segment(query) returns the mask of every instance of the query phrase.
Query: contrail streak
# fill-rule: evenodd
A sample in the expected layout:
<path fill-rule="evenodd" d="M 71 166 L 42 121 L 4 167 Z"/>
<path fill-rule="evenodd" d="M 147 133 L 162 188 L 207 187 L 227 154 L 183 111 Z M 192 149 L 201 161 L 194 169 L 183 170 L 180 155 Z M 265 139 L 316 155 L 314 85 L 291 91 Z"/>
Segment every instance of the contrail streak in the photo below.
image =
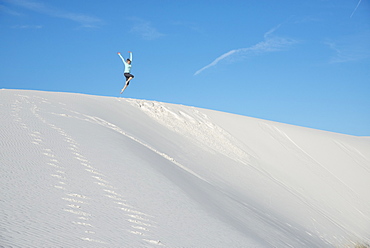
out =
<path fill-rule="evenodd" d="M 225 53 L 218 57 L 209 64 L 198 70 L 194 73 L 194 77 L 205 70 L 216 65 L 221 61 L 227 58 L 234 56 L 248 56 L 277 51 L 280 51 L 289 46 L 298 42 L 292 39 L 291 39 L 274 36 L 272 35 L 281 25 L 279 24 L 278 26 L 270 30 L 264 34 L 264 40 L 252 46 L 245 48 L 234 49 L 230 51 Z"/>
<path fill-rule="evenodd" d="M 352 17 L 356 11 L 360 4 L 362 0 L 359 0 L 359 1 L 356 7 L 352 13 L 350 17 L 351 19 Z"/>

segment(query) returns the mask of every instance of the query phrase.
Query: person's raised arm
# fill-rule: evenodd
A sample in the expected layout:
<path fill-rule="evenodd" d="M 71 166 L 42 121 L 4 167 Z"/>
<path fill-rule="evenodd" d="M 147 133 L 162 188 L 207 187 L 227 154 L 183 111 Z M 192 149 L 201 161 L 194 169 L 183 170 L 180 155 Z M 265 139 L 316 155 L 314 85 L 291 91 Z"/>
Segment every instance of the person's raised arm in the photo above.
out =
<path fill-rule="evenodd" d="M 129 51 L 130 56 L 130 60 L 132 63 L 132 52 Z"/>
<path fill-rule="evenodd" d="M 119 51 L 118 53 L 117 53 L 125 65 L 125 60 L 124 59 L 121 55 Z"/>

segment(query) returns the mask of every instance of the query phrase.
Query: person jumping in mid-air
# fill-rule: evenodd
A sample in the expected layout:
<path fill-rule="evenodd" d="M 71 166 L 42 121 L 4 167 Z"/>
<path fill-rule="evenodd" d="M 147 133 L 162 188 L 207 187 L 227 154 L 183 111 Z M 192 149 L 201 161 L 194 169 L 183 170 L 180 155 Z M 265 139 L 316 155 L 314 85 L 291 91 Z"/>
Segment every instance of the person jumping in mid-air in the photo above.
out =
<path fill-rule="evenodd" d="M 126 79 L 126 82 L 124 87 L 121 91 L 121 95 L 125 89 L 126 89 L 129 84 L 129 82 L 135 77 L 130 73 L 131 69 L 132 58 L 132 54 L 133 53 L 129 52 L 130 56 L 127 60 L 126 62 L 122 56 L 121 55 L 119 51 L 118 54 L 123 62 L 125 67 L 124 71 L 124 75 Z"/>

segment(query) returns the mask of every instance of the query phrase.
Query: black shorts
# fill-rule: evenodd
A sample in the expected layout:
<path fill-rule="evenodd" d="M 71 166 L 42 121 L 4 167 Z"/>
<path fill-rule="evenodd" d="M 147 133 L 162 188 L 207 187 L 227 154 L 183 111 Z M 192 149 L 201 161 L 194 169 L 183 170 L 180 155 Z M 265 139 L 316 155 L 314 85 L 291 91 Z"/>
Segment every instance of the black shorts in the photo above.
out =
<path fill-rule="evenodd" d="M 134 76 L 132 74 L 128 73 L 124 73 L 124 75 L 126 78 L 126 80 L 129 80 L 127 79 L 131 77 L 134 78 Z"/>

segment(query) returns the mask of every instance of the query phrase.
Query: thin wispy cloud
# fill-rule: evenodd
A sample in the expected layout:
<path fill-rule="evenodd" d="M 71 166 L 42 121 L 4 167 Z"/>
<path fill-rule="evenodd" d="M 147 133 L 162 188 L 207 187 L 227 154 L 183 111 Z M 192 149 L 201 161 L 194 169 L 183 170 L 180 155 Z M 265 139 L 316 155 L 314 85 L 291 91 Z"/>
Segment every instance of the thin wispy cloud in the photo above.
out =
<path fill-rule="evenodd" d="M 44 26 L 40 25 L 15 25 L 13 26 L 12 27 L 12 28 L 17 29 L 40 29 Z"/>
<path fill-rule="evenodd" d="M 71 12 L 58 9 L 40 2 L 28 0 L 4 0 L 8 3 L 36 12 L 47 15 L 52 17 L 66 19 L 78 23 L 83 27 L 98 27 L 102 22 L 100 19 L 89 15 L 78 13 Z"/>
<path fill-rule="evenodd" d="M 22 14 L 18 12 L 11 9 L 4 5 L 0 5 L 0 12 L 1 12 L 15 16 L 22 16 Z"/>
<path fill-rule="evenodd" d="M 240 52 L 241 49 L 236 49 L 238 50 L 232 50 L 228 52 L 223 54 L 217 58 L 211 63 L 205 66 L 194 73 L 194 75 L 198 75 L 199 74 L 205 70 L 216 65 L 221 61 L 230 56 L 236 53 Z"/>
<path fill-rule="evenodd" d="M 142 38 L 146 40 L 153 40 L 161 37 L 165 35 L 164 34 L 158 31 L 151 23 L 151 22 L 138 18 L 130 18 L 131 22 L 132 20 L 134 24 L 132 28 L 131 27 L 131 32 L 136 34 L 140 36 Z"/>
<path fill-rule="evenodd" d="M 250 47 L 245 48 L 235 49 L 223 54 L 214 60 L 214 61 L 195 72 L 194 75 L 198 75 L 205 70 L 210 68 L 216 65 L 221 61 L 232 57 L 236 59 L 235 57 L 241 58 L 271 52 L 280 51 L 298 42 L 292 39 L 272 35 L 280 26 L 280 24 L 264 34 L 264 40 Z"/>
<path fill-rule="evenodd" d="M 333 51 L 333 55 L 330 60 L 330 63 L 344 63 L 348 62 L 357 61 L 370 58 L 370 32 L 366 32 L 362 33 L 349 36 L 343 37 L 334 41 L 326 41 L 325 44 Z"/>

